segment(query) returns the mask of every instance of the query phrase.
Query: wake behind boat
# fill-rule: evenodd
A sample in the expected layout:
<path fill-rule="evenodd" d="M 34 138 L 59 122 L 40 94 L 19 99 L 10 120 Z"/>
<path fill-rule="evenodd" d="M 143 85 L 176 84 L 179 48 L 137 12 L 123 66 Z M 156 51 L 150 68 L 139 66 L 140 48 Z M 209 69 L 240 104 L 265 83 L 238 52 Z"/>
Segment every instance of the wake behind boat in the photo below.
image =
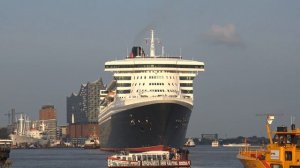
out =
<path fill-rule="evenodd" d="M 150 56 L 146 55 L 142 47 L 133 47 L 130 55 L 124 60 L 109 61 L 105 63 L 105 71 L 109 71 L 114 73 L 112 82 L 108 85 L 106 90 L 100 90 L 101 97 L 105 97 L 101 103 L 99 116 L 100 136 L 100 145 L 102 150 L 135 150 L 139 151 L 152 150 L 161 150 L 163 146 L 178 148 L 182 147 L 184 143 L 187 128 L 193 105 L 193 81 L 199 72 L 204 71 L 204 63 L 191 60 L 184 60 L 181 56 L 177 57 L 173 57 L 165 56 L 163 48 L 161 55 L 155 55 L 155 43 L 154 32 L 152 29 L 150 41 Z"/>
<path fill-rule="evenodd" d="M 235 143 L 231 144 L 224 144 L 221 146 L 226 147 L 247 147 L 251 146 L 251 144 L 245 143 Z"/>

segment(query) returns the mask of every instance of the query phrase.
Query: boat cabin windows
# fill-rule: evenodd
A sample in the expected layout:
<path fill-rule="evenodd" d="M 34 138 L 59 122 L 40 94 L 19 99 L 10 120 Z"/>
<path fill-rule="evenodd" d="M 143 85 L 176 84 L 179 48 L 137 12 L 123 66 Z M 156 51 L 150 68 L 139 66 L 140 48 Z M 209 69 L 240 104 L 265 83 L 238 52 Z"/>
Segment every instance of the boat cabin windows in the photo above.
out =
<path fill-rule="evenodd" d="M 132 157 L 128 157 L 128 160 L 132 160 L 131 159 L 134 161 L 145 161 L 160 160 L 165 160 L 167 159 L 167 155 L 162 155 L 151 154 L 147 155 L 132 155 Z M 121 159 L 120 157 L 117 158 Z M 121 158 L 124 159 L 124 158 L 125 157 Z"/>
<path fill-rule="evenodd" d="M 270 167 L 273 168 L 283 168 L 281 164 L 271 164 Z"/>
<path fill-rule="evenodd" d="M 292 151 L 285 151 L 285 160 L 288 161 L 292 161 Z"/>
<path fill-rule="evenodd" d="M 300 136 L 296 136 L 294 140 L 296 145 L 296 148 L 299 149 L 300 149 Z"/>

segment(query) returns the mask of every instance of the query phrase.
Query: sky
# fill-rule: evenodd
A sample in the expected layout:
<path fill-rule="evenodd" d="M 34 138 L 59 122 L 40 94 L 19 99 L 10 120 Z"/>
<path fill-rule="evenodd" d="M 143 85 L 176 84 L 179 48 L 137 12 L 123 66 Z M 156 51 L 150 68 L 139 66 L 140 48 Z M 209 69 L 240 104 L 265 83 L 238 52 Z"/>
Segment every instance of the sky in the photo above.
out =
<path fill-rule="evenodd" d="M 149 29 L 154 29 L 158 37 L 165 47 L 165 52 L 171 55 L 182 55 L 184 59 L 191 59 L 205 62 L 205 72 L 199 74 L 194 81 L 194 108 L 190 119 L 187 136 L 199 137 L 204 133 L 218 133 L 220 137 L 253 136 L 265 136 L 264 122 L 265 118 L 263 114 L 271 113 L 278 114 L 272 127 L 279 125 L 290 125 L 290 116 L 296 116 L 295 124 L 300 126 L 300 79 L 299 75 L 300 69 L 300 1 L 260 0 L 245 1 L 233 0 L 220 1 L 216 0 L 155 0 L 151 1 L 141 0 L 106 0 L 102 1 L 92 0 L 81 1 L 77 0 L 47 0 L 43 1 L 35 0 L 2 0 L 0 6 L 0 126 L 6 126 L 8 117 L 3 114 L 14 108 L 19 112 L 27 113 L 33 119 L 38 119 L 38 112 L 42 105 L 53 104 L 57 110 L 59 125 L 66 125 L 66 97 L 73 92 L 78 92 L 80 84 L 95 81 L 101 76 L 106 84 L 112 79 L 110 72 L 104 72 L 104 65 L 105 61 L 125 58 L 128 50 L 134 45 L 140 45 L 149 34 Z"/>

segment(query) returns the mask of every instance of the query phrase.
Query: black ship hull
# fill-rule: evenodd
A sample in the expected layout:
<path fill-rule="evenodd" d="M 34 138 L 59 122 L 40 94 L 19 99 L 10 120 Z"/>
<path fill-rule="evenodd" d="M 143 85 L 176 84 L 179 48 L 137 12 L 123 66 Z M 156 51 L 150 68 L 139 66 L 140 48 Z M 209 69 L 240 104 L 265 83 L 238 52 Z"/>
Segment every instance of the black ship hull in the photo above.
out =
<path fill-rule="evenodd" d="M 100 124 L 100 143 L 101 149 L 106 150 L 121 150 L 142 149 L 151 150 L 152 147 L 162 146 L 167 147 L 172 147 L 179 148 L 183 146 L 185 138 L 187 128 L 191 112 L 191 109 L 185 106 L 175 103 L 157 103 L 133 108 L 122 111 L 112 115 L 110 120 L 108 120 Z"/>

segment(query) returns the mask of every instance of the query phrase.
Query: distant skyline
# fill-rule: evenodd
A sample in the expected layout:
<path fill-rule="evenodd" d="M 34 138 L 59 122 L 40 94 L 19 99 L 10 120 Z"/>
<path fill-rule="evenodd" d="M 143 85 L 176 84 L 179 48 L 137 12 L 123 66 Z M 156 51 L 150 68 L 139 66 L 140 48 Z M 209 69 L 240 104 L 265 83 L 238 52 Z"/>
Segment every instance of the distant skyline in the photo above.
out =
<path fill-rule="evenodd" d="M 284 1 L 274 0 L 258 1 L 260 0 L 246 1 L 231 0 L 223 1 L 201 0 L 188 0 L 184 1 L 174 0 L 153 1 L 133 0 L 128 1 L 116 0 L 103 1 L 89 0 L 85 1 L 73 0 L 59 1 L 55 0 L 41 1 L 31 0 L 25 1 L 14 0 L 10 1 L 0 1 L 0 77 L 1 81 L 0 94 L 0 126 L 6 126 L 8 116 L 2 115 L 14 107 L 17 112 L 24 112 L 34 119 L 38 119 L 38 112 L 42 105 L 53 104 L 57 110 L 58 119 L 60 126 L 66 124 L 66 97 L 79 90 L 80 84 L 94 81 L 102 77 L 104 82 L 108 84 L 112 78 L 110 72 L 104 72 L 104 63 L 109 60 L 124 59 L 133 45 L 140 45 L 149 34 L 149 29 L 155 29 L 157 38 L 164 44 L 166 53 L 170 55 L 182 55 L 184 59 L 192 59 L 205 62 L 205 72 L 201 73 L 194 81 L 195 106 L 190 119 L 187 136 L 199 137 L 203 133 L 218 133 L 220 137 L 251 136 L 265 136 L 264 119 L 255 114 L 271 113 L 284 114 L 276 119 L 273 126 L 285 124 L 290 125 L 290 116 L 296 116 L 296 125 L 300 126 L 300 111 L 299 106 L 300 96 L 300 48 L 300 24 L 298 16 L 300 16 L 300 1 L 296 0 Z"/>

